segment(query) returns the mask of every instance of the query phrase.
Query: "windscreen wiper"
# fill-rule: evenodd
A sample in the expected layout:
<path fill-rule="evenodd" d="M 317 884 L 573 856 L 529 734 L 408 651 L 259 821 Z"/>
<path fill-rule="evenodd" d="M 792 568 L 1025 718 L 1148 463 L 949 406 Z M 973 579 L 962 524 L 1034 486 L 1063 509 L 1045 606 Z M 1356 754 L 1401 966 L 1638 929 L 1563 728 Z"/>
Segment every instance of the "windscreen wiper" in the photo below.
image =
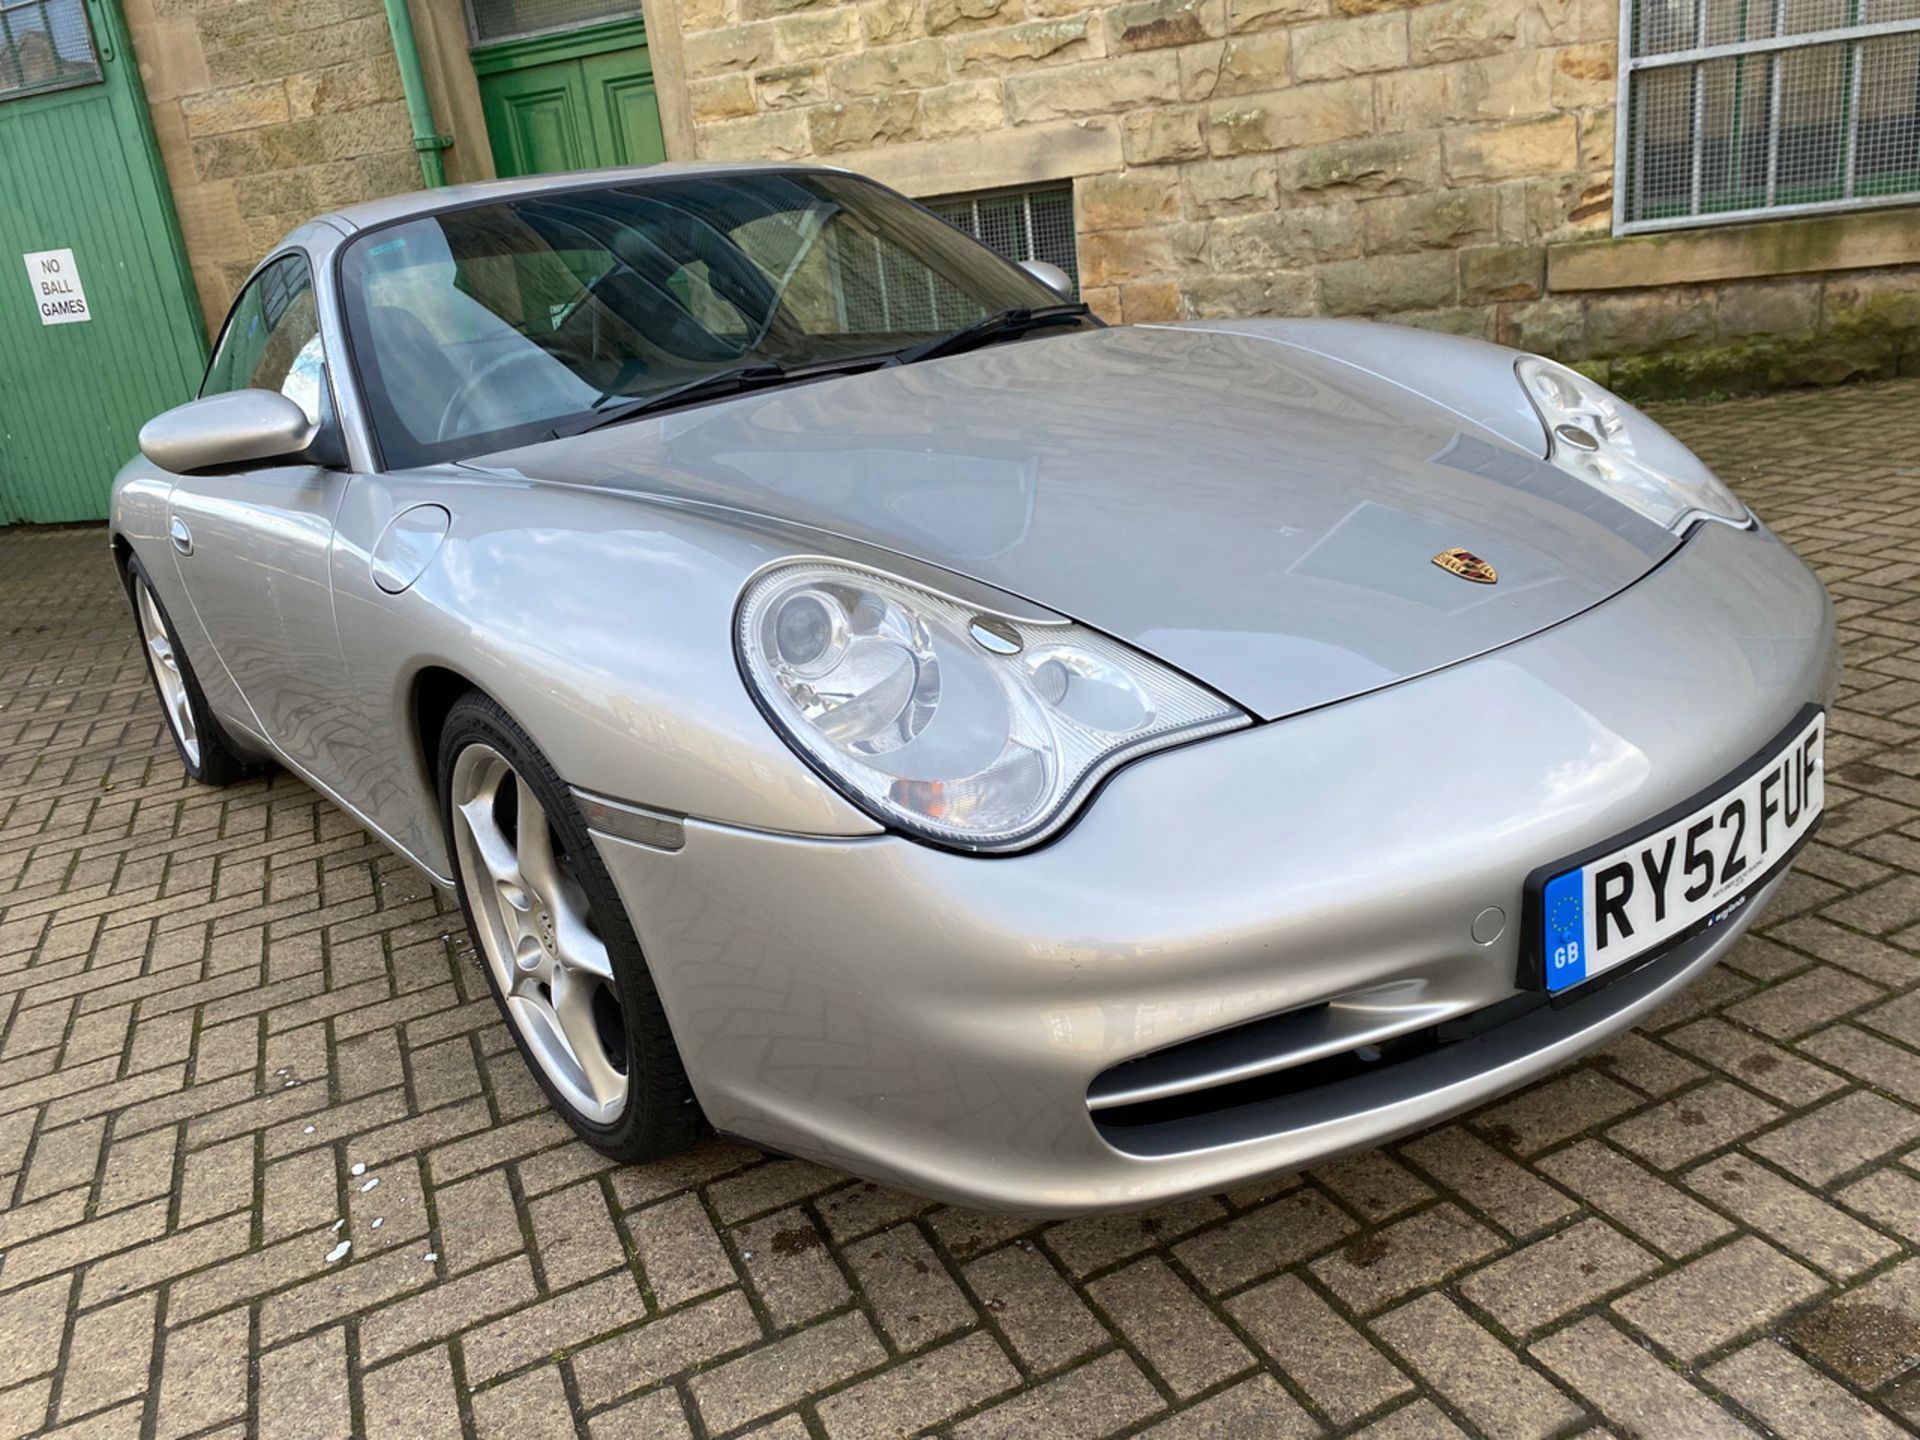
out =
<path fill-rule="evenodd" d="M 923 341 L 894 353 L 888 365 L 904 365 L 957 352 L 994 340 L 1044 326 L 1078 321 L 1091 315 L 1086 303 L 1071 302 L 1037 308 L 1017 307 L 993 313 L 958 330 Z"/>
<path fill-rule="evenodd" d="M 555 439 L 586 433 L 663 409 L 723 397 L 765 387 L 872 370 L 890 362 L 889 355 L 860 355 L 790 368 L 771 360 L 697 376 L 687 382 L 616 405 L 609 405 L 610 395 L 597 402 L 580 424 L 556 427 L 546 438 Z"/>
<path fill-rule="evenodd" d="M 764 362 L 708 373 L 658 392 L 609 406 L 612 395 L 602 396 L 582 423 L 567 427 L 556 427 L 549 437 L 554 439 L 586 433 L 677 404 L 739 393 L 763 385 L 776 384 L 795 377 L 775 361 Z"/>

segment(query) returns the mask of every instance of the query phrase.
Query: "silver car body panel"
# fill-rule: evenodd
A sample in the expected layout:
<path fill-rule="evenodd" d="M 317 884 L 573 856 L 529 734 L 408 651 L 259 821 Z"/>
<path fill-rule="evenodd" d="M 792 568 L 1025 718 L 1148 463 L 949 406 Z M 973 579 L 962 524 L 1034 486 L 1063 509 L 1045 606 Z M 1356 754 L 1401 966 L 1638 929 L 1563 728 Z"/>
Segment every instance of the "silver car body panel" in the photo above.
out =
<path fill-rule="evenodd" d="M 1514 352 L 1503 346 L 1443 333 L 1341 320 L 1300 319 L 1283 321 L 1255 320 L 1188 321 L 1177 328 L 1249 336 L 1309 353 L 1330 364 L 1361 371 L 1404 392 L 1408 398 L 1445 408 L 1468 426 L 1489 432 L 1528 454 L 1546 455 L 1546 434 L 1535 410 L 1519 387 L 1506 384 L 1514 363 Z"/>
<path fill-rule="evenodd" d="M 640 934 L 699 1097 L 718 1126 L 752 1139 L 957 1199 L 1051 1211 L 1143 1204 L 1368 1144 L 1540 1073 L 1657 1003 L 1720 953 L 1757 906 L 1661 971 L 1623 981 L 1583 1029 L 1534 1036 L 1513 1056 L 1367 1108 L 1187 1152 L 1129 1156 L 1101 1137 L 1087 1088 L 1118 1060 L 1340 996 L 1354 1034 L 1464 1014 L 1514 994 L 1520 884 L 1530 869 L 1627 829 L 1726 773 L 1833 683 L 1831 611 L 1817 581 L 1765 528 L 1700 525 L 1683 543 L 1541 462 L 1544 438 L 1497 347 L 1344 322 L 1254 322 L 1056 333 L 920 364 L 757 393 L 459 465 L 381 473 L 341 337 L 333 255 L 360 227 L 583 176 L 396 197 L 303 227 L 267 259 L 299 248 L 310 260 L 348 469 L 284 466 L 224 477 L 178 477 L 135 459 L 114 485 L 113 538 L 142 557 L 221 725 L 244 751 L 283 760 L 443 885 L 451 872 L 417 706 L 439 686 L 476 684 L 513 714 L 581 796 Z M 966 858 L 885 833 L 778 738 L 741 682 L 728 638 L 741 585 L 761 567 L 801 555 L 869 564 L 1033 621 L 1072 617 L 1122 636 L 1274 721 L 1125 766 L 1045 848 L 1011 858 Z M 1476 588 L 1428 563 L 1454 544 L 1494 561 L 1500 584 Z M 1509 917 L 1501 939 L 1482 947 L 1467 932 L 1489 905 Z M 168 541 L 175 520 L 192 530 L 190 556 Z M 669 167 L 601 177 L 642 183 Z"/>
<path fill-rule="evenodd" d="M 1063 838 L 1013 861 L 958 857 L 891 836 L 861 841 L 800 840 L 692 823 L 674 854 L 608 838 L 602 846 L 651 957 L 701 1102 L 717 1126 L 808 1157 L 960 1201 L 1058 1213 L 1147 1205 L 1380 1142 L 1543 1074 L 1668 998 L 1729 947 L 1760 905 L 1709 932 L 1636 1002 L 1609 1009 L 1632 988 L 1600 990 L 1595 1024 L 1483 1068 L 1316 1118 L 1308 1108 L 1260 1138 L 1146 1160 L 1102 1140 L 1086 1103 L 1089 1084 L 1117 1062 L 1225 1028 L 1342 997 L 1364 996 L 1377 1040 L 1515 996 L 1525 879 L 1532 870 L 1630 830 L 1726 776 L 1834 686 L 1831 609 L 1819 584 L 1771 534 L 1703 525 L 1679 555 L 1614 601 L 1553 630 L 1406 685 L 1155 757 L 1119 772 Z M 1487 946 L 1470 936 L 1477 915 L 1501 909 L 1505 930 Z"/>
<path fill-rule="evenodd" d="M 1533 633 L 1614 595 L 1672 551 L 1676 537 L 1540 459 L 1545 432 L 1533 421 L 1532 449 L 1370 371 L 1285 342 L 1284 323 L 1258 334 L 1133 327 L 1077 332 L 985 349 L 946 360 L 795 386 L 467 463 L 516 477 L 673 497 L 763 514 L 937 564 L 1110 633 L 1209 684 L 1263 718 L 1275 718 L 1424 673 Z M 1451 547 L 1465 547 L 1498 567 L 1498 585 L 1471 586 L 1431 562 Z M 1510 351 L 1499 385 L 1519 397 Z"/>

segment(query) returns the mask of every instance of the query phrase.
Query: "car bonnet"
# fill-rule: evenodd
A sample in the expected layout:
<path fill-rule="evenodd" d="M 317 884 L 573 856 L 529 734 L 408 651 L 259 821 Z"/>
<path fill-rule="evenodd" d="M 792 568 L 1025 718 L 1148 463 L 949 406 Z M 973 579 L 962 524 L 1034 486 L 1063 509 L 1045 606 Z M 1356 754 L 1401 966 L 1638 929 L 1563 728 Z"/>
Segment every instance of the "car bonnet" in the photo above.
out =
<path fill-rule="evenodd" d="M 1324 355 L 1247 335 L 1161 327 L 1129 327 L 1038 336 L 942 359 L 766 391 L 478 459 L 469 466 L 522 478 L 612 487 L 746 510 L 898 552 L 970 577 L 1105 631 L 1209 684 L 1269 719 L 1365 692 L 1493 649 L 1567 619 L 1627 587 L 1670 553 L 1679 539 L 1480 423 L 1421 396 L 1418 374 L 1381 377 Z"/>

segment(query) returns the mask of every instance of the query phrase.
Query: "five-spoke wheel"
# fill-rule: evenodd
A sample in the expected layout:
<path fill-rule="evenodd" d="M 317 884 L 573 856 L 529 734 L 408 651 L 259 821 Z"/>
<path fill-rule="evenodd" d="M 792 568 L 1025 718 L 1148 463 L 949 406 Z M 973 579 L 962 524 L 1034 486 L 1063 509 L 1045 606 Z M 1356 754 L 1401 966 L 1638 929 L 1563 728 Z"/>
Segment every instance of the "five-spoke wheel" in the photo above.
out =
<path fill-rule="evenodd" d="M 452 769 L 452 805 L 459 860 L 477 922 L 479 943 L 510 1016 L 542 1070 L 582 1116 L 602 1125 L 614 1121 L 626 1106 L 628 1039 L 609 956 L 580 883 L 531 787 L 494 748 L 476 742 L 462 750 Z"/>
<path fill-rule="evenodd" d="M 684 1147 L 698 1137 L 702 1122 L 649 971 L 621 900 L 568 787 L 518 724 L 492 699 L 473 691 L 453 704 L 440 735 L 439 778 L 459 895 L 491 986 L 517 1043 L 547 1095 L 578 1132 L 603 1152 L 623 1160 L 648 1160 Z"/>
<path fill-rule="evenodd" d="M 150 666 L 168 719 L 180 748 L 190 766 L 198 766 L 201 757 L 200 742 L 180 661 L 153 592 L 144 577 L 136 576 L 133 581 L 137 615 Z"/>
<path fill-rule="evenodd" d="M 128 556 L 124 575 L 147 667 L 182 762 L 190 778 L 211 785 L 228 785 L 245 777 L 256 765 L 236 749 L 210 709 L 177 633 L 145 567 L 137 557 Z"/>

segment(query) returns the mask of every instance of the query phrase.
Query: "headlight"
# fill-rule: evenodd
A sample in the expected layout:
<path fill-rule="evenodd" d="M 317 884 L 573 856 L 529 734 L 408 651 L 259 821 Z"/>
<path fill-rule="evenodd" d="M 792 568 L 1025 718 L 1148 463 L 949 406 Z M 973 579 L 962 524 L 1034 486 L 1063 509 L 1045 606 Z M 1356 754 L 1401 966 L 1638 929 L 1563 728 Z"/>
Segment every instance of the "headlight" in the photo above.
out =
<path fill-rule="evenodd" d="M 1651 419 L 1574 370 L 1538 356 L 1524 356 L 1516 362 L 1516 375 L 1548 430 L 1550 462 L 1627 505 L 1659 525 L 1679 532 L 1700 517 L 1742 526 L 1750 519 L 1748 510 L 1700 460 Z"/>
<path fill-rule="evenodd" d="M 876 818 L 934 840 L 969 850 L 1007 850 L 1036 842 L 1066 822 L 1075 800 L 1130 755 L 1249 724 L 1249 717 L 1206 690 L 1108 638 L 1071 624 L 1031 624 L 992 614 L 892 577 L 852 566 L 807 562 L 779 566 L 758 576 L 741 596 L 735 640 L 747 681 L 782 735 Z"/>

